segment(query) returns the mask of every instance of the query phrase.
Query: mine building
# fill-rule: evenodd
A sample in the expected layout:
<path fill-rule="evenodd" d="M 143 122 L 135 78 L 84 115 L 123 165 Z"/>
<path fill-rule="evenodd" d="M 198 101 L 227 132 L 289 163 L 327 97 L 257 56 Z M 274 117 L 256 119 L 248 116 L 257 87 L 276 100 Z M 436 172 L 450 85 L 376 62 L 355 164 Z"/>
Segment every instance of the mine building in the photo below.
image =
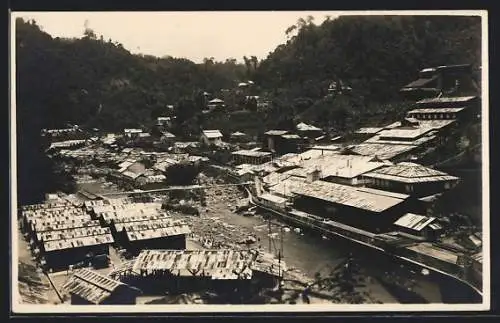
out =
<path fill-rule="evenodd" d="M 64 284 L 62 289 L 71 295 L 71 305 L 132 305 L 136 304 L 136 297 L 141 294 L 140 290 L 136 288 L 115 280 L 91 270 L 83 268 L 74 271 L 68 281 Z"/>

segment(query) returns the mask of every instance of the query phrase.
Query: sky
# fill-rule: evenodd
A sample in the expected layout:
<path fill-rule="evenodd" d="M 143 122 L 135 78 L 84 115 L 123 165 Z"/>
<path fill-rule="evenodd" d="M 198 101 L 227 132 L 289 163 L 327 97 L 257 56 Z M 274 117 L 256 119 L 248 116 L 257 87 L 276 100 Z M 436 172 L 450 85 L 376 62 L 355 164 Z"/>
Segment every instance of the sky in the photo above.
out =
<path fill-rule="evenodd" d="M 280 11 L 252 12 L 245 12 L 17 12 L 13 13 L 13 21 L 18 17 L 35 20 L 42 29 L 53 37 L 81 37 L 85 28 L 85 24 L 99 36 L 103 36 L 105 40 L 111 39 L 120 43 L 131 52 L 151 55 L 160 57 L 164 56 L 183 57 L 198 63 L 202 62 L 204 57 L 213 57 L 218 61 L 223 61 L 228 58 L 233 58 L 243 62 L 243 56 L 257 56 L 260 60 L 264 58 L 279 45 L 286 42 L 285 30 L 296 22 L 301 17 L 305 18 L 309 15 L 314 16 L 316 25 L 322 23 L 328 14 L 333 18 L 338 16 L 339 12 L 315 11 Z"/>

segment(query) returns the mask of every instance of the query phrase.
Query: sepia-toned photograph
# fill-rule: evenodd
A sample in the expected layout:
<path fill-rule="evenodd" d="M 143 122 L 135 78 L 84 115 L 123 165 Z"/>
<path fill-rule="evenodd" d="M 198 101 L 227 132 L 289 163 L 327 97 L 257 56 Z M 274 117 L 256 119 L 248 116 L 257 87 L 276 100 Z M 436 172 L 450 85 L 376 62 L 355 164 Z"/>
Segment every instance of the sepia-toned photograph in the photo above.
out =
<path fill-rule="evenodd" d="M 487 11 L 470 11 L 343 11 L 12 12 L 10 16 L 11 256 L 11 306 L 13 313 L 185 312 L 473 311 L 490 309 L 488 85 Z"/>

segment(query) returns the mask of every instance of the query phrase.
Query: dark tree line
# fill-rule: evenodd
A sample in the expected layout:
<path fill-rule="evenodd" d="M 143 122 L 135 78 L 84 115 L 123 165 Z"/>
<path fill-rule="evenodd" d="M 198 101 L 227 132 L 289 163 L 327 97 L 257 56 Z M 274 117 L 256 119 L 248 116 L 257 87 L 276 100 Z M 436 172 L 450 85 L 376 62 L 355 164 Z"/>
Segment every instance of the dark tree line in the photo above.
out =
<path fill-rule="evenodd" d="M 209 57 L 200 65 L 185 59 L 166 56 L 160 58 L 146 55 L 133 55 L 119 43 L 105 39 L 87 27 L 79 39 L 53 38 L 38 27 L 35 21 L 16 20 L 17 127 L 18 151 L 19 196 L 22 201 L 37 199 L 38 193 L 49 190 L 53 181 L 44 177 L 51 166 L 43 154 L 39 133 L 42 128 L 63 127 L 69 123 L 112 131 L 119 131 L 126 127 L 146 127 L 152 123 L 154 118 L 164 113 L 167 105 L 174 105 L 178 116 L 176 127 L 180 132 L 195 133 L 202 127 L 209 128 L 222 127 L 257 134 L 269 128 L 291 128 L 299 120 L 341 130 L 348 128 L 358 121 L 376 113 L 397 114 L 397 91 L 404 84 L 414 79 L 421 68 L 442 64 L 471 63 L 478 65 L 480 61 L 480 19 L 476 17 L 346 16 L 328 20 L 316 26 L 311 16 L 301 19 L 287 30 L 288 42 L 277 47 L 266 59 L 260 61 L 254 56 L 244 57 L 244 64 L 238 64 L 233 57 L 221 63 Z M 219 93 L 221 89 L 233 89 L 237 82 L 252 79 L 256 84 L 253 94 L 268 98 L 270 105 L 266 111 L 240 115 L 225 113 L 214 116 L 203 116 L 200 111 L 206 100 L 200 93 Z M 340 80 L 352 87 L 352 92 L 329 98 L 327 89 L 331 82 Z M 242 98 L 234 95 L 229 104 L 241 104 Z M 249 109 L 255 111 L 255 103 L 250 102 Z"/>

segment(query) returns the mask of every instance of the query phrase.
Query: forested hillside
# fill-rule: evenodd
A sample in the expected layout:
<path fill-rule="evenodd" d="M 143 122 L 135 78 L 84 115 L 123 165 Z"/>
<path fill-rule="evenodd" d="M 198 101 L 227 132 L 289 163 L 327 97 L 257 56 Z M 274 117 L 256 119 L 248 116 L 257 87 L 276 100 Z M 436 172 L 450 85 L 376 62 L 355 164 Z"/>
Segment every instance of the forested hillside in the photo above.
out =
<path fill-rule="evenodd" d="M 311 17 L 305 20 L 300 20 L 286 31 L 290 34 L 287 44 L 280 45 L 259 66 L 255 74 L 255 79 L 263 88 L 292 93 L 306 97 L 319 98 L 330 81 L 340 79 L 346 82 L 356 91 L 356 95 L 370 101 L 385 101 L 396 98 L 398 90 L 401 86 L 415 79 L 417 72 L 424 67 L 451 64 L 473 63 L 476 67 L 480 65 L 481 51 L 481 26 L 479 17 L 424 16 L 342 16 L 333 20 L 328 20 L 319 25 L 315 25 Z"/>
<path fill-rule="evenodd" d="M 406 83 L 413 80 L 421 68 L 442 64 L 471 63 L 477 66 L 480 62 L 480 17 L 409 17 L 345 16 L 316 25 L 310 17 L 300 20 L 286 31 L 289 37 L 288 43 L 279 46 L 263 61 L 245 57 L 245 64 L 237 64 L 236 60 L 229 58 L 223 63 L 208 59 L 202 64 L 196 64 L 186 59 L 167 56 L 161 58 L 132 54 L 120 44 L 98 36 L 99 31 L 85 30 L 82 37 L 77 39 L 53 38 L 38 27 L 34 21 L 16 20 L 16 46 L 18 165 L 20 199 L 30 200 L 29 196 L 41 191 L 51 182 L 41 177 L 48 166 L 41 151 L 40 130 L 47 127 L 62 127 L 69 123 L 112 131 L 117 131 L 127 127 L 147 126 L 170 105 L 175 105 L 181 121 L 187 120 L 189 126 L 178 128 L 195 130 L 202 121 L 208 128 L 211 122 L 244 131 L 246 127 L 263 132 L 266 127 L 288 127 L 298 120 L 313 122 L 320 126 L 342 130 L 364 122 L 370 118 L 381 120 L 401 114 L 408 105 L 398 97 L 398 89 Z M 223 114 L 215 118 L 196 118 L 203 104 L 201 92 L 217 93 L 224 88 L 233 89 L 238 82 L 249 79 L 256 81 L 255 93 L 272 101 L 269 111 L 243 119 L 241 126 Z M 327 96 L 327 88 L 332 81 L 345 83 L 353 89 L 348 94 L 334 97 Z M 259 117 L 265 118 L 264 122 L 258 121 Z"/>

